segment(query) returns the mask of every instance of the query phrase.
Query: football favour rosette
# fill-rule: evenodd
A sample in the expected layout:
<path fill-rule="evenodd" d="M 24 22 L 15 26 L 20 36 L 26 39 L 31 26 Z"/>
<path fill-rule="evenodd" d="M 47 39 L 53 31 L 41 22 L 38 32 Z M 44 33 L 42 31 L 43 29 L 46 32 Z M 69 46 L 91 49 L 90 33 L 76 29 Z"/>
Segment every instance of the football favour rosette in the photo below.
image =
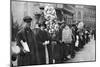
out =
<path fill-rule="evenodd" d="M 54 20 L 56 17 L 56 12 L 53 6 L 48 4 L 49 5 L 45 6 L 44 11 L 44 15 L 45 19 L 50 20 Z"/>
<path fill-rule="evenodd" d="M 57 27 L 56 17 L 57 19 L 56 12 L 55 8 L 51 5 L 50 4 L 46 6 L 45 5 L 44 11 L 44 15 L 45 19 L 46 19 L 48 20 L 44 23 L 48 26 L 47 27 L 49 33 L 53 33 L 56 32 L 57 28 L 56 25 Z"/>

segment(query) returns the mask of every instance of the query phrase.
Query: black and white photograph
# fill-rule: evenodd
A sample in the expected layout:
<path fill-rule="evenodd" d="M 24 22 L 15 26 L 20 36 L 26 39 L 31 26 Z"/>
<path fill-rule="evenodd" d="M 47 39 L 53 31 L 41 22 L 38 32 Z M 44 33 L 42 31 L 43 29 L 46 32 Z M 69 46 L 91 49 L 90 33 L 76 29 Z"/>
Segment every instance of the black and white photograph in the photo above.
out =
<path fill-rule="evenodd" d="M 45 65 L 58 64 L 77 63 L 88 62 L 95 62 L 96 60 L 96 5 L 75 4 L 48 2 L 31 1 L 17 0 L 10 0 L 10 29 L 11 34 L 10 41 L 10 65 L 11 67 L 26 66 Z"/>

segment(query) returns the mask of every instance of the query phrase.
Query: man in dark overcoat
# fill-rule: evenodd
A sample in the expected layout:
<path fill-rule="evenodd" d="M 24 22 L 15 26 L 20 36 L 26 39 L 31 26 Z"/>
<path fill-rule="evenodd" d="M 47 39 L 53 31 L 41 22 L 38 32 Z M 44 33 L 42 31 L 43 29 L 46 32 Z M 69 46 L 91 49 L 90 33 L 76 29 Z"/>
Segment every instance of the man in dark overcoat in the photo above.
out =
<path fill-rule="evenodd" d="M 47 64 L 47 59 L 49 64 L 49 57 L 47 58 L 46 59 L 48 52 L 47 46 L 49 43 L 49 38 L 50 40 L 49 35 L 47 32 L 48 31 L 45 31 L 46 24 L 45 26 L 45 24 L 41 24 L 41 22 L 39 25 L 39 29 L 35 29 L 36 35 L 35 35 L 38 47 L 39 55 L 40 64 Z M 45 48 L 45 46 L 46 46 L 46 47 Z M 47 54 L 46 52 L 47 51 Z M 49 56 L 49 55 L 48 54 L 48 56 Z M 47 49 L 47 50 L 46 50 L 46 49 Z"/>
<path fill-rule="evenodd" d="M 24 17 L 23 21 L 25 22 L 26 26 L 25 25 L 24 29 L 20 30 L 17 35 L 17 45 L 21 48 L 21 52 L 19 53 L 18 60 L 18 66 L 24 66 L 29 65 L 33 65 L 37 64 L 37 57 L 39 56 L 36 56 L 36 45 L 37 47 L 35 40 L 34 34 L 31 29 L 30 27 L 31 25 L 32 18 L 28 16 L 27 16 L 25 17 Z M 26 46 L 27 46 L 27 47 L 26 48 Z M 26 49 L 27 49 L 27 50 L 26 51 Z"/>

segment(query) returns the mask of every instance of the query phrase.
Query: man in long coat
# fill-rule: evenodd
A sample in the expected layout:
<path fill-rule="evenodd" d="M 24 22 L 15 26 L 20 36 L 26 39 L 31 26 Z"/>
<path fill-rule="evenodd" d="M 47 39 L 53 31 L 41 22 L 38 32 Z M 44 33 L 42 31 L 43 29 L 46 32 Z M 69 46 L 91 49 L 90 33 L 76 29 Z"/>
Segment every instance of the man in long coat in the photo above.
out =
<path fill-rule="evenodd" d="M 22 66 L 31 65 L 37 64 L 37 57 L 39 56 L 36 56 L 36 45 L 37 47 L 35 40 L 34 35 L 30 27 L 32 19 L 31 17 L 27 16 L 26 17 L 25 16 L 23 20 L 26 24 L 26 27 L 18 32 L 17 39 L 17 43 L 18 45 L 21 49 L 21 51 L 18 58 L 18 66 Z M 26 46 L 28 47 L 25 47 Z M 27 49 L 27 50 L 26 51 L 26 49 Z"/>
<path fill-rule="evenodd" d="M 71 28 L 67 25 L 66 25 L 62 32 L 62 41 L 65 45 L 64 46 L 64 58 L 66 58 L 66 60 L 69 59 L 73 58 L 75 55 L 74 49 L 74 45 L 73 38 L 74 40 L 73 35 Z"/>
<path fill-rule="evenodd" d="M 60 42 L 61 40 L 61 35 L 60 31 L 58 31 L 52 35 L 51 46 L 52 44 L 52 51 L 53 59 L 53 63 L 61 63 L 62 61 L 63 54 L 62 53 L 62 46 Z"/>
<path fill-rule="evenodd" d="M 36 32 L 36 35 L 35 35 L 38 47 L 39 55 L 40 64 L 46 64 L 47 59 L 50 59 L 48 58 L 50 57 L 46 58 L 47 56 L 47 54 L 45 49 L 46 49 L 45 45 L 46 47 L 49 43 L 49 35 L 48 34 L 44 29 L 46 25 L 44 24 L 39 24 L 39 27 L 41 28 L 33 30 Z M 48 60 L 48 61 L 49 61 L 50 60 Z"/>

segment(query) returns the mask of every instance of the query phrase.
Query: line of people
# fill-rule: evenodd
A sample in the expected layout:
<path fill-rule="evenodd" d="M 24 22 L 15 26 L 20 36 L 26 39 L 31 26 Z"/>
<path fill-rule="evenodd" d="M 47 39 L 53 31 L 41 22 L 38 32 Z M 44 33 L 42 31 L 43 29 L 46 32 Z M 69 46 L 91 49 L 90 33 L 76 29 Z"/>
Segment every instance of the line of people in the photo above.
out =
<path fill-rule="evenodd" d="M 52 37 L 48 32 L 46 28 L 46 25 L 44 24 L 37 24 L 37 28 L 32 29 L 30 28 L 31 24 L 32 18 L 28 16 L 27 16 L 25 17 L 24 17 L 23 21 L 25 22 L 26 26 L 18 32 L 16 37 L 15 40 L 16 44 L 15 45 L 17 46 L 13 47 L 12 46 L 11 55 L 11 64 L 13 67 L 13 63 L 12 62 L 17 60 L 17 65 L 20 66 L 35 65 L 46 64 L 63 63 L 63 62 L 75 57 L 75 52 L 80 50 L 80 49 L 84 47 L 84 45 L 90 41 L 89 34 L 89 33 L 86 29 L 85 31 L 81 30 L 78 30 L 77 26 L 76 25 L 69 27 L 70 26 L 65 26 L 65 28 L 61 29 L 55 33 L 52 34 Z M 14 49 L 16 48 L 17 50 Z"/>

